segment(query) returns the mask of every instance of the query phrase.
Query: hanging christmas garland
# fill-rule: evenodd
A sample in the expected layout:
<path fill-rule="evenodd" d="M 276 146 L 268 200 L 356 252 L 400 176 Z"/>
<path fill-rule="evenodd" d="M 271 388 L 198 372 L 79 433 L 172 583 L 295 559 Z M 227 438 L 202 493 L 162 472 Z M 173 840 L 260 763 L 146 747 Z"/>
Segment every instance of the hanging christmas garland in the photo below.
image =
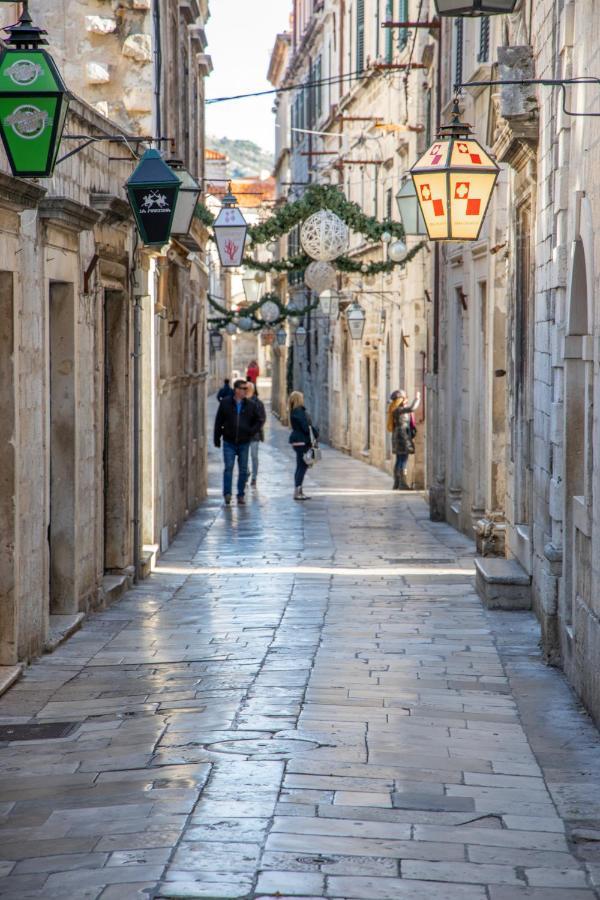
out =
<path fill-rule="evenodd" d="M 403 267 L 415 257 L 426 245 L 426 241 L 421 241 L 407 252 L 405 257 L 398 263 L 391 260 L 365 263 L 358 262 L 355 258 L 345 255 L 339 257 L 329 263 L 343 273 L 356 272 L 369 275 L 392 272 L 398 266 Z M 268 262 L 260 262 L 246 255 L 243 260 L 243 265 L 249 268 L 266 272 L 279 272 L 296 273 L 304 270 L 313 261 L 307 254 L 299 254 L 286 259 L 276 260 Z"/>
<path fill-rule="evenodd" d="M 318 307 L 320 300 L 308 304 L 301 309 L 284 305 L 276 293 L 268 292 L 257 303 L 245 305 L 241 310 L 230 310 L 219 304 L 209 293 L 208 298 L 210 306 L 221 315 L 209 318 L 208 321 L 211 327 L 217 330 L 224 328 L 230 323 L 242 318 L 251 320 L 253 325 L 245 330 L 248 332 L 257 331 L 267 328 L 272 328 L 283 323 L 290 317 L 299 318 Z M 279 315 L 266 321 L 257 314 L 266 303 L 274 304 L 279 309 Z"/>
<path fill-rule="evenodd" d="M 381 221 L 364 213 L 359 204 L 347 200 L 342 190 L 335 186 L 313 184 L 308 186 L 302 197 L 295 201 L 289 202 L 274 211 L 268 219 L 254 226 L 249 226 L 248 235 L 254 244 L 263 244 L 281 237 L 319 210 L 327 209 L 335 213 L 353 231 L 362 234 L 374 243 L 380 241 L 382 235 L 387 232 L 399 240 L 405 237 L 402 224 L 388 219 Z M 198 203 L 195 212 L 196 217 L 206 225 L 212 225 L 215 217 L 204 204 Z"/>

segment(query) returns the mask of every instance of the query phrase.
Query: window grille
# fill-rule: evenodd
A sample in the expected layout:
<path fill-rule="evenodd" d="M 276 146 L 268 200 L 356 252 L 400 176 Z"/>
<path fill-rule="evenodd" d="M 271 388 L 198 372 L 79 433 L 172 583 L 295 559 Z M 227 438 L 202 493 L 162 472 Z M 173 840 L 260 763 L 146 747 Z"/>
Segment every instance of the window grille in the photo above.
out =
<path fill-rule="evenodd" d="M 464 39 L 464 25 L 462 17 L 455 20 L 455 49 L 454 84 L 461 84 L 463 80 L 463 61 Z"/>
<path fill-rule="evenodd" d="M 490 37 L 490 21 L 488 16 L 485 16 L 480 19 L 480 32 L 478 62 L 483 63 L 489 61 Z"/>

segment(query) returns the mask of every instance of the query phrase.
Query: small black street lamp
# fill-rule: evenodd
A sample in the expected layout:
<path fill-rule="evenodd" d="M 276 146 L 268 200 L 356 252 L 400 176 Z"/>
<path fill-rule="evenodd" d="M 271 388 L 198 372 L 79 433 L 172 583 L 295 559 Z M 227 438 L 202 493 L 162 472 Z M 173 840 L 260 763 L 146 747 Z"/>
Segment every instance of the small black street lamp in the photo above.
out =
<path fill-rule="evenodd" d="M 276 338 L 278 346 L 285 346 L 287 338 L 287 334 L 285 328 L 280 328 L 276 333 Z"/>
<path fill-rule="evenodd" d="M 223 335 L 218 331 L 212 331 L 210 334 L 210 345 L 213 352 L 217 352 L 221 351 L 223 344 Z"/>
<path fill-rule="evenodd" d="M 242 283 L 244 292 L 246 299 L 249 304 L 256 304 L 262 297 L 264 285 L 258 282 L 253 275 L 242 277 Z"/>
<path fill-rule="evenodd" d="M 169 160 L 168 165 L 175 173 L 182 183 L 177 199 L 171 229 L 172 234 L 187 235 L 191 228 L 195 210 L 201 194 L 201 187 L 186 168 L 181 160 Z"/>
<path fill-rule="evenodd" d="M 512 13 L 516 5 L 516 0 L 435 0 L 436 10 L 440 16 L 476 16 Z"/>
<path fill-rule="evenodd" d="M 50 177 L 53 173 L 69 106 L 70 96 L 56 65 L 49 53 L 40 48 L 48 43 L 43 36 L 47 32 L 33 24 L 25 2 L 19 22 L 4 29 L 11 36 L 5 41 L 0 60 L 0 134 L 12 174 L 21 177 Z"/>
<path fill-rule="evenodd" d="M 346 312 L 346 319 L 352 340 L 362 340 L 366 319 L 366 315 L 364 310 L 357 301 L 353 301 L 353 302 Z"/>
<path fill-rule="evenodd" d="M 295 342 L 298 347 L 304 347 L 306 343 L 307 337 L 307 330 L 303 325 L 299 325 L 296 329 L 295 334 Z"/>
<path fill-rule="evenodd" d="M 231 192 L 231 184 L 229 184 L 228 190 L 222 201 L 222 207 L 213 226 L 220 262 L 223 267 L 238 267 L 242 262 L 248 228 L 247 224 L 237 204 L 237 199 Z"/>
<path fill-rule="evenodd" d="M 150 246 L 161 246 L 168 242 L 170 235 L 181 184 L 180 179 L 163 160 L 157 149 L 147 149 L 143 155 L 138 165 L 126 184 L 129 200 L 143 243 Z"/>
<path fill-rule="evenodd" d="M 337 313 L 339 306 L 339 295 L 337 291 L 331 290 L 324 290 L 319 296 L 319 304 L 320 310 L 323 315 L 328 317 Z"/>

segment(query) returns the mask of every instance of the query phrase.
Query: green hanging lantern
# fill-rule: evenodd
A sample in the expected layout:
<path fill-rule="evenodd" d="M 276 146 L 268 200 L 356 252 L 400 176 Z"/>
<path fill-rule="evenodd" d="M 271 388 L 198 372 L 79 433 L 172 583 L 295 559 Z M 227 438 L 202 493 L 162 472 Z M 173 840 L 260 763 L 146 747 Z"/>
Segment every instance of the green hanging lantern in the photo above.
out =
<path fill-rule="evenodd" d="M 169 241 L 181 182 L 175 173 L 163 160 L 157 149 L 147 149 L 143 155 L 138 165 L 126 184 L 129 201 L 134 214 L 138 230 L 144 244 L 150 246 L 161 246 Z"/>
<path fill-rule="evenodd" d="M 43 36 L 47 33 L 33 24 L 26 5 L 17 24 L 3 29 L 11 35 L 6 41 L 0 57 L 0 135 L 13 175 L 23 177 L 50 177 L 53 173 L 69 106 L 70 96 L 54 61 L 48 52 L 40 48 L 48 43 Z"/>

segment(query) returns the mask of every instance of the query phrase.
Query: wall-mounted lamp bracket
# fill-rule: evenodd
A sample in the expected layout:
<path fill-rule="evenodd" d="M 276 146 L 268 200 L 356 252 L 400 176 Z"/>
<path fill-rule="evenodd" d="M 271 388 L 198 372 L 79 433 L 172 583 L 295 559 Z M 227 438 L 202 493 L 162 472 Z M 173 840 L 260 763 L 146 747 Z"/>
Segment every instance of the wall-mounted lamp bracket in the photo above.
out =
<path fill-rule="evenodd" d="M 589 84 L 600 85 L 600 78 L 592 76 L 579 77 L 560 79 L 518 79 L 469 81 L 464 83 L 458 83 L 453 86 L 456 96 L 464 89 L 471 87 L 490 87 L 507 85 L 518 86 L 537 85 L 561 88 L 563 100 L 562 105 L 563 112 L 568 116 L 577 117 L 600 117 L 600 112 L 577 112 L 567 109 L 566 87 L 574 85 Z"/>

